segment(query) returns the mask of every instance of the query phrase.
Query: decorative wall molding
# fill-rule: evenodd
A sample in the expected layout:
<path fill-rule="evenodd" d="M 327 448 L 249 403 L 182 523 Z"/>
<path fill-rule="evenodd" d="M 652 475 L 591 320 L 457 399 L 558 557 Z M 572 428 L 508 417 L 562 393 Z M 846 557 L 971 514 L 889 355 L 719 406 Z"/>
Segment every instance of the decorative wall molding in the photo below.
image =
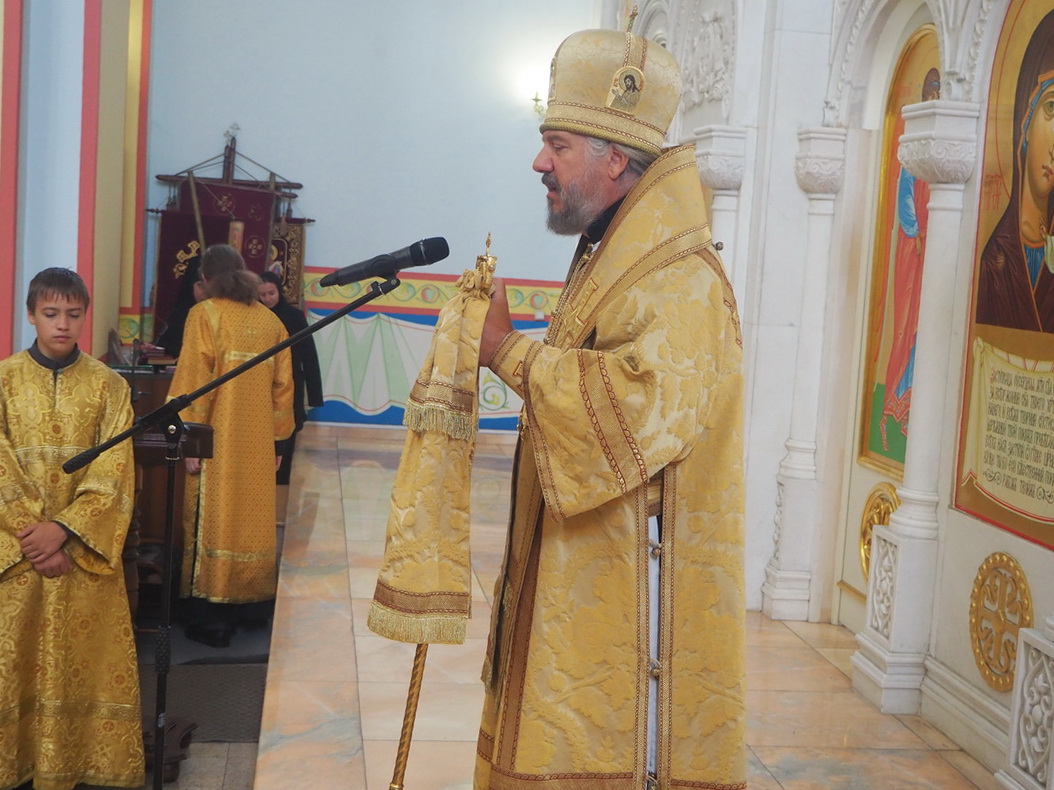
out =
<path fill-rule="evenodd" d="M 958 80 L 962 86 L 962 98 L 977 100 L 986 89 L 976 82 L 983 50 L 982 45 L 989 32 L 992 22 L 989 17 L 996 0 L 982 0 L 975 20 L 963 70 Z M 959 94 L 953 92 L 948 96 L 954 98 Z"/>
<path fill-rule="evenodd" d="M 809 195 L 835 195 L 841 188 L 844 179 L 846 130 L 821 127 L 801 130 L 798 134 L 801 150 L 795 157 L 795 175 L 798 186 Z"/>
<path fill-rule="evenodd" d="M 727 0 L 705 4 L 693 3 L 679 27 L 679 36 L 683 44 L 680 59 L 684 82 L 683 102 L 686 110 L 708 103 L 719 104 L 724 121 L 729 119 L 732 90 L 734 82 L 737 24 L 735 3 Z"/>
<path fill-rule="evenodd" d="M 1010 756 L 1012 763 L 1043 786 L 1051 772 L 1051 734 L 1054 715 L 1054 657 L 1030 645 L 1026 644 L 1021 668 L 1022 678 L 1021 709 L 1014 722 L 1013 750 Z"/>
<path fill-rule="evenodd" d="M 640 10 L 637 22 L 634 27 L 634 32 L 664 47 L 669 49 L 669 9 L 665 0 L 653 0 L 645 2 Z"/>
<path fill-rule="evenodd" d="M 864 30 L 868 28 L 878 0 L 864 0 L 857 4 L 855 14 L 849 6 L 844 7 L 836 16 L 837 21 L 831 41 L 832 66 L 831 83 L 824 104 L 824 125 L 831 127 L 845 124 L 847 96 L 852 82 L 852 72 L 856 56 L 856 50 Z M 847 21 L 852 14 L 852 22 Z"/>
<path fill-rule="evenodd" d="M 711 125 L 697 129 L 693 133 L 696 143 L 696 159 L 701 179 L 710 189 L 738 191 L 741 187 L 745 168 L 747 130 L 739 127 Z"/>
<path fill-rule="evenodd" d="M 902 112 L 905 124 L 898 148 L 898 160 L 913 175 L 932 184 L 964 184 L 973 173 L 977 155 L 977 126 L 981 108 L 976 103 L 936 100 L 905 106 Z"/>
<path fill-rule="evenodd" d="M 992 18 L 995 5 L 1005 6 L 1007 0 L 927 0 L 926 5 L 934 20 L 941 55 L 942 97 L 951 100 L 978 101 L 987 91 L 987 81 L 979 78 L 979 73 L 986 71 L 984 61 L 990 54 L 991 36 L 1002 20 Z M 890 3 L 878 0 L 836 0 L 831 48 L 832 68 L 824 110 L 824 124 L 831 127 L 846 124 L 854 81 L 860 82 L 870 56 L 861 43 L 872 37 Z"/>
<path fill-rule="evenodd" d="M 929 183 L 964 183 L 972 173 L 975 165 L 976 143 L 938 140 L 916 140 L 908 142 L 902 142 L 898 148 L 898 160 L 916 177 Z"/>
<path fill-rule="evenodd" d="M 888 640 L 890 636 L 896 589 L 896 577 L 898 553 L 898 546 L 877 534 L 873 539 L 872 567 L 875 572 L 874 579 L 871 589 L 869 613 L 870 617 L 869 627 Z"/>
<path fill-rule="evenodd" d="M 1054 749 L 1051 742 L 1054 737 L 1054 640 L 1054 616 L 1050 616 L 1043 630 L 1024 629 L 1020 632 L 1014 695 L 1010 723 L 1010 740 L 1008 750 L 1007 768 L 996 775 L 1005 787 L 1031 790 L 1046 790 L 1054 784 Z"/>

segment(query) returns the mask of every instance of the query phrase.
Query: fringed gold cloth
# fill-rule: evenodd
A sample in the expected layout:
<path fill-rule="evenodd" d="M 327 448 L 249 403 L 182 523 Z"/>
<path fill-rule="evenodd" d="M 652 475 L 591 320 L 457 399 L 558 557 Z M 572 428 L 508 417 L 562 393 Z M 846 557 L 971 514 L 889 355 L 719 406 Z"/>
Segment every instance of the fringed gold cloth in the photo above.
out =
<path fill-rule="evenodd" d="M 408 430 L 391 497 L 385 553 L 368 619 L 368 628 L 380 635 L 401 642 L 463 644 L 471 606 L 469 533 L 470 515 L 470 476 L 478 418 L 478 363 L 481 332 L 489 305 L 494 265 L 489 253 L 477 258 L 476 270 L 466 270 L 456 284 L 460 292 L 441 309 L 428 356 L 410 394 L 404 419 Z"/>

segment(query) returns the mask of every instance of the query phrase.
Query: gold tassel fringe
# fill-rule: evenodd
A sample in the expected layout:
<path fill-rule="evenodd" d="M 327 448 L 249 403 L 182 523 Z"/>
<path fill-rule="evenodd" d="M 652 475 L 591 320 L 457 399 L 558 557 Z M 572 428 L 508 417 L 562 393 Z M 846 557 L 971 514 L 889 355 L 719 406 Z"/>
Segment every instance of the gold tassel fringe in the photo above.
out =
<path fill-rule="evenodd" d="M 415 431 L 434 431 L 441 432 L 455 439 L 470 440 L 476 436 L 477 418 L 475 414 L 470 415 L 460 411 L 454 411 L 442 406 L 433 404 L 423 405 L 412 400 L 407 403 L 403 422 L 405 426 Z"/>
<path fill-rule="evenodd" d="M 440 615 L 433 613 L 415 615 L 396 611 L 372 601 L 367 623 L 369 629 L 377 634 L 396 641 L 413 644 L 429 643 L 452 644 L 463 644 L 466 637 L 468 614 Z"/>

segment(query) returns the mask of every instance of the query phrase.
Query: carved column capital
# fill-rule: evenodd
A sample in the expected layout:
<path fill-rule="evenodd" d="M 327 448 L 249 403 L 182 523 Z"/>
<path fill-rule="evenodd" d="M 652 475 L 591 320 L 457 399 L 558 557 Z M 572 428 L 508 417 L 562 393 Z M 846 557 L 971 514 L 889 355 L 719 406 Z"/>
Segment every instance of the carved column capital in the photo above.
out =
<path fill-rule="evenodd" d="M 693 135 L 696 142 L 696 160 L 702 181 L 712 190 L 723 190 L 738 191 L 742 184 L 745 167 L 746 129 L 739 127 L 711 125 L 694 130 Z"/>
<path fill-rule="evenodd" d="M 977 129 L 980 107 L 976 103 L 939 100 L 904 106 L 902 111 L 906 129 L 898 142 L 898 160 L 912 175 L 931 184 L 964 184 L 974 171 L 977 154 Z"/>
<path fill-rule="evenodd" d="M 846 129 L 821 127 L 800 130 L 798 134 L 801 151 L 796 155 L 795 174 L 798 187 L 811 196 L 833 196 L 840 190 L 844 178 Z"/>

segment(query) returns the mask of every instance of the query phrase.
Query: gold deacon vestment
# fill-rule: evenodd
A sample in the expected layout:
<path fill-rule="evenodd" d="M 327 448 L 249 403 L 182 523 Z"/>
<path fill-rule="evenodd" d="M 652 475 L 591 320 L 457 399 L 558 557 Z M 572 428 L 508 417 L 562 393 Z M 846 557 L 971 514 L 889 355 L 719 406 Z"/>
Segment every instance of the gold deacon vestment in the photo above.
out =
<path fill-rule="evenodd" d="M 121 556 L 133 506 L 134 474 L 132 441 L 119 443 L 76 472 L 67 475 L 60 467 L 65 461 L 129 428 L 133 418 L 127 382 L 100 362 L 81 352 L 72 364 L 57 370 L 45 368 L 24 351 L 0 362 L 0 787 L 12 787 L 32 777 L 37 790 L 68 790 L 80 782 L 138 788 L 145 781 L 137 663 Z M 74 568 L 55 578 L 43 578 L 22 555 L 16 533 L 27 525 L 46 520 L 57 520 L 72 532 L 64 545 Z"/>
<path fill-rule="evenodd" d="M 275 441 L 287 438 L 294 428 L 292 374 L 289 349 L 283 351 L 205 394 L 180 412 L 183 419 L 210 425 L 214 430 L 214 458 L 202 460 L 201 475 L 188 476 L 184 502 L 184 548 L 181 594 L 221 603 L 246 603 L 272 599 L 276 591 L 276 524 Z M 169 391 L 170 398 L 190 393 L 285 339 L 287 334 L 280 320 L 261 303 L 246 304 L 226 299 L 208 299 L 192 307 L 187 319 L 183 347 Z"/>
<path fill-rule="evenodd" d="M 495 589 L 491 639 L 484 674 L 487 692 L 478 747 L 476 789 L 576 788 L 639 790 L 645 787 L 649 678 L 658 676 L 656 773 L 661 788 L 745 788 L 743 509 L 741 338 L 733 294 L 711 240 L 692 146 L 665 151 L 627 195 L 596 251 L 572 272 L 552 318 L 544 345 L 513 331 L 497 349 L 492 367 L 524 400 L 513 482 L 513 505 L 504 566 Z M 648 563 L 654 551 L 662 559 L 658 661 L 649 656 Z M 648 513 L 661 513 L 662 544 L 649 547 Z"/>

